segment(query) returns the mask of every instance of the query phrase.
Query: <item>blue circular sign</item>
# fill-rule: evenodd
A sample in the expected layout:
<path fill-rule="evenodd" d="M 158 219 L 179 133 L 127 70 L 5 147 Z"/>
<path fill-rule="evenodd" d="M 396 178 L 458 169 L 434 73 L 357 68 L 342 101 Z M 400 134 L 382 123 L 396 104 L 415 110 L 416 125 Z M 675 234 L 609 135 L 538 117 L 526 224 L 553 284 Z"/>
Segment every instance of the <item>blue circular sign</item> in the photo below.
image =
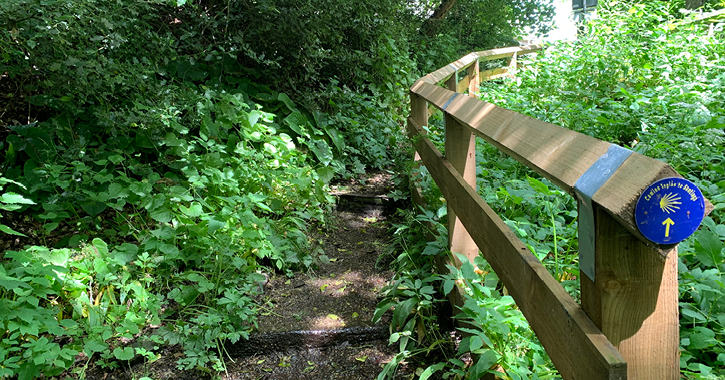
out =
<path fill-rule="evenodd" d="M 635 211 L 635 219 L 640 232 L 648 239 L 658 244 L 676 244 L 690 236 L 697 230 L 703 219 L 705 209 L 704 198 L 701 192 L 694 183 L 685 179 L 672 177 L 659 180 L 651 184 L 641 195 L 637 203 Z"/>

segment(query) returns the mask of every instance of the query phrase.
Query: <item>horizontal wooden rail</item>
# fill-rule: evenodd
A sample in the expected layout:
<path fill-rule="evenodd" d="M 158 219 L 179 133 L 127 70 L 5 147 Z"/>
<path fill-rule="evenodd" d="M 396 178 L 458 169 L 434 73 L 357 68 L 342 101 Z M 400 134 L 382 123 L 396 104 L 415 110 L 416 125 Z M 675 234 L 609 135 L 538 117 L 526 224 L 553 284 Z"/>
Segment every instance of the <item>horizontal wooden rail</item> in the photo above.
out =
<path fill-rule="evenodd" d="M 574 185 L 584 172 L 607 151 L 612 144 L 470 97 L 460 95 L 447 89 L 419 80 L 411 88 L 412 93 L 420 96 L 430 104 L 445 111 L 463 125 L 468 127 L 475 134 L 551 181 L 570 194 L 574 196 Z M 656 180 L 667 177 L 681 177 L 675 170 L 663 162 L 634 152 L 591 199 L 604 209 L 638 239 L 663 253 L 670 251 L 652 243 L 639 232 L 634 217 L 635 204 L 643 190 Z M 706 200 L 706 214 L 713 209 L 713 205 Z"/>
<path fill-rule="evenodd" d="M 487 61 L 510 57 L 514 56 L 514 54 L 522 55 L 536 52 L 542 49 L 542 45 L 529 45 L 531 46 L 512 47 L 496 49 L 468 54 L 462 58 L 423 77 L 419 80 L 431 84 L 437 84 L 445 81 L 458 72 L 462 71 L 478 61 Z"/>
<path fill-rule="evenodd" d="M 408 118 L 408 131 L 423 162 L 438 185 L 443 195 L 454 209 L 464 225 L 477 227 L 468 231 L 493 269 L 505 285 L 565 379 L 584 379 L 589 380 L 626 379 L 626 363 L 620 354 L 578 305 L 502 220 L 463 179 L 427 138 L 419 138 L 425 131 L 412 119 Z"/>

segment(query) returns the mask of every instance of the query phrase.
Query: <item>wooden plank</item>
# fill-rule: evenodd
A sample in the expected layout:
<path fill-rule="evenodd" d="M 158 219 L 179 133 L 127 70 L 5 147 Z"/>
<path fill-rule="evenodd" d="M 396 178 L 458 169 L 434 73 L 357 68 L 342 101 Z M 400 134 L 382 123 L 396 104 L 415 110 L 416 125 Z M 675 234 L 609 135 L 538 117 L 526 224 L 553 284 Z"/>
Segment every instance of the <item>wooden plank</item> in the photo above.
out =
<path fill-rule="evenodd" d="M 475 53 L 480 59 L 485 60 L 493 60 L 503 58 L 511 57 L 514 53 L 518 53 L 518 55 L 523 55 L 537 52 L 543 49 L 543 45 L 524 45 L 522 46 L 501 48 L 499 49 L 494 49 Z"/>
<path fill-rule="evenodd" d="M 429 113 L 428 104 L 425 99 L 411 92 L 409 96 L 411 104 L 411 109 L 409 117 L 416 121 L 418 125 L 428 125 Z M 426 202 L 419 184 L 421 179 L 414 176 L 410 177 L 410 184 L 413 200 L 417 204 L 420 206 L 427 206 Z M 418 151 L 414 152 L 413 165 L 420 166 L 421 160 Z"/>
<path fill-rule="evenodd" d="M 464 127 L 449 115 L 445 116 L 445 145 L 446 159 L 450 162 L 452 166 L 471 187 L 476 188 L 476 164 L 475 137 L 468 128 Z M 464 255 L 472 262 L 479 253 L 478 247 L 471 237 L 469 233 L 465 228 L 453 209 L 449 203 L 448 208 L 448 224 L 449 250 L 454 253 L 459 253 Z M 460 267 L 460 263 L 454 255 L 453 257 L 456 263 L 456 267 Z"/>
<path fill-rule="evenodd" d="M 611 144 L 497 106 L 469 97 L 458 96 L 448 104 L 446 111 L 463 124 L 472 128 L 473 132 L 498 148 L 549 179 L 566 191 L 572 194 L 574 184 L 581 174 L 603 154 Z M 426 99 L 432 105 L 441 108 L 451 99 L 453 93 L 443 88 L 423 83 L 416 83 L 411 90 Z"/>
<path fill-rule="evenodd" d="M 626 363 L 622 357 L 579 306 L 508 227 L 440 153 L 427 138 L 421 138 L 423 129 L 410 117 L 408 123 L 409 134 L 426 166 L 456 214 L 467 227 L 482 253 L 507 288 L 547 351 L 564 379 L 609 380 L 626 378 Z"/>
<path fill-rule="evenodd" d="M 679 380 L 679 339 L 677 249 L 673 248 L 663 261 L 652 249 L 639 241 L 627 231 L 601 207 L 594 205 L 596 246 L 596 283 L 592 282 L 586 275 L 581 278 L 582 307 L 627 361 L 629 379 L 646 380 Z"/>
<path fill-rule="evenodd" d="M 468 70 L 469 84 L 468 88 L 469 96 L 476 97 L 480 89 L 480 67 L 478 59 L 473 65 L 469 66 Z"/>
<path fill-rule="evenodd" d="M 574 186 L 577 180 L 612 144 L 509 110 L 470 97 L 458 96 L 448 103 L 454 93 L 443 88 L 422 82 L 416 82 L 411 90 L 429 101 L 433 105 L 441 109 L 448 102 L 446 112 L 465 125 L 469 126 L 475 134 L 551 181 L 569 194 L 574 195 Z M 663 255 L 668 251 L 668 247 L 657 247 L 639 232 L 634 219 L 634 210 L 638 197 L 647 186 L 658 179 L 666 177 L 681 177 L 670 165 L 634 152 L 592 198 L 594 202 L 599 204 L 631 233 L 643 242 L 655 248 Z M 714 207 L 705 199 L 707 213 Z"/>
<path fill-rule="evenodd" d="M 509 69 L 517 69 L 518 67 L 518 57 L 517 53 L 514 53 L 509 59 L 508 65 Z"/>
<path fill-rule="evenodd" d="M 478 56 L 474 53 L 471 53 L 454 62 L 439 69 L 425 76 L 421 79 L 431 84 L 437 84 L 447 80 L 458 71 L 462 72 L 478 60 Z"/>
<path fill-rule="evenodd" d="M 496 49 L 479 52 L 471 53 L 454 62 L 439 69 L 419 79 L 430 84 L 437 84 L 448 80 L 457 70 L 461 72 L 479 60 L 492 60 L 510 57 L 515 54 L 519 55 L 530 54 L 542 50 L 542 45 L 526 45 Z"/>
<path fill-rule="evenodd" d="M 470 185 L 475 189 L 476 185 L 476 170 L 475 137 L 469 130 L 449 115 L 445 113 L 445 146 L 446 158 L 464 179 Z M 463 254 L 472 262 L 479 252 L 478 248 L 450 205 L 447 207 L 448 223 L 448 233 L 449 243 L 448 247 L 451 252 Z M 456 76 L 452 76 L 445 82 L 449 90 L 457 90 L 459 86 Z M 457 257 L 452 255 L 456 267 L 460 267 L 460 263 Z M 463 306 L 461 297 L 456 297 L 458 306 Z M 463 89 L 467 89 L 467 84 Z"/>
<path fill-rule="evenodd" d="M 456 90 L 455 92 L 459 93 L 463 93 L 470 88 L 469 87 L 471 80 L 471 76 L 466 72 L 468 71 L 464 71 L 465 75 L 461 78 L 459 78 L 459 81 L 456 86 Z M 460 72 L 459 75 L 461 75 Z"/>
<path fill-rule="evenodd" d="M 501 68 L 497 68 L 486 70 L 482 72 L 481 73 L 481 80 L 485 81 L 488 80 L 493 80 L 508 76 L 510 75 L 509 72 L 509 68 L 507 67 L 503 67 Z"/>

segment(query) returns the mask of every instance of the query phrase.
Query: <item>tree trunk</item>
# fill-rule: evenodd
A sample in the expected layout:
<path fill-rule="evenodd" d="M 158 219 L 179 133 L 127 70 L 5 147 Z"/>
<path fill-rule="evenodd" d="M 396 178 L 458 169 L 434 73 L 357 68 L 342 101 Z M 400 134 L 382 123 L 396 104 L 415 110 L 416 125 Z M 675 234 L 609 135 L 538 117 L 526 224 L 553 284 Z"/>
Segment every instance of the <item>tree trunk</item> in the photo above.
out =
<path fill-rule="evenodd" d="M 429 36 L 433 36 L 437 30 L 439 22 L 444 18 L 453 6 L 458 0 L 444 0 L 435 10 L 431 16 L 426 20 L 422 27 L 422 31 L 426 33 Z"/>

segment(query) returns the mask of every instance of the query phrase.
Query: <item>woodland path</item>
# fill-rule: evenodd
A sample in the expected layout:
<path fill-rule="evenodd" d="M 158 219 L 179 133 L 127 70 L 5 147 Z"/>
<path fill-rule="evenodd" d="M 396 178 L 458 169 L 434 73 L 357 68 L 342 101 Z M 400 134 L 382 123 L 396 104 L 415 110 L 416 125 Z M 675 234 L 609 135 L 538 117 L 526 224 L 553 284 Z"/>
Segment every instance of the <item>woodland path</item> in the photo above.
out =
<path fill-rule="evenodd" d="M 385 363 L 389 362 L 397 352 L 397 346 L 388 346 L 388 320 L 384 317 L 382 322 L 375 326 L 371 321 L 378 301 L 378 292 L 394 274 L 389 269 L 390 257 L 382 256 L 391 236 L 390 227 L 396 207 L 385 195 L 390 192 L 389 175 L 375 173 L 361 182 L 355 181 L 332 187 L 338 202 L 325 227 L 311 227 L 309 235 L 314 241 L 314 249 L 322 249 L 328 260 L 316 269 L 290 277 L 280 274 L 269 274 L 269 279 L 257 301 L 261 307 L 258 321 L 259 329 L 248 341 L 241 341 L 226 348 L 232 360 L 226 359 L 227 371 L 220 374 L 222 380 L 263 379 L 367 380 L 376 378 Z M 158 360 L 152 363 L 141 363 L 110 373 L 97 369 L 87 374 L 89 380 L 138 379 L 146 376 L 155 380 L 170 379 L 212 379 L 211 374 L 195 371 L 181 371 L 175 368 L 175 362 L 183 353 L 170 349 Z M 407 379 L 412 377 L 416 367 L 401 365 L 395 378 Z"/>

